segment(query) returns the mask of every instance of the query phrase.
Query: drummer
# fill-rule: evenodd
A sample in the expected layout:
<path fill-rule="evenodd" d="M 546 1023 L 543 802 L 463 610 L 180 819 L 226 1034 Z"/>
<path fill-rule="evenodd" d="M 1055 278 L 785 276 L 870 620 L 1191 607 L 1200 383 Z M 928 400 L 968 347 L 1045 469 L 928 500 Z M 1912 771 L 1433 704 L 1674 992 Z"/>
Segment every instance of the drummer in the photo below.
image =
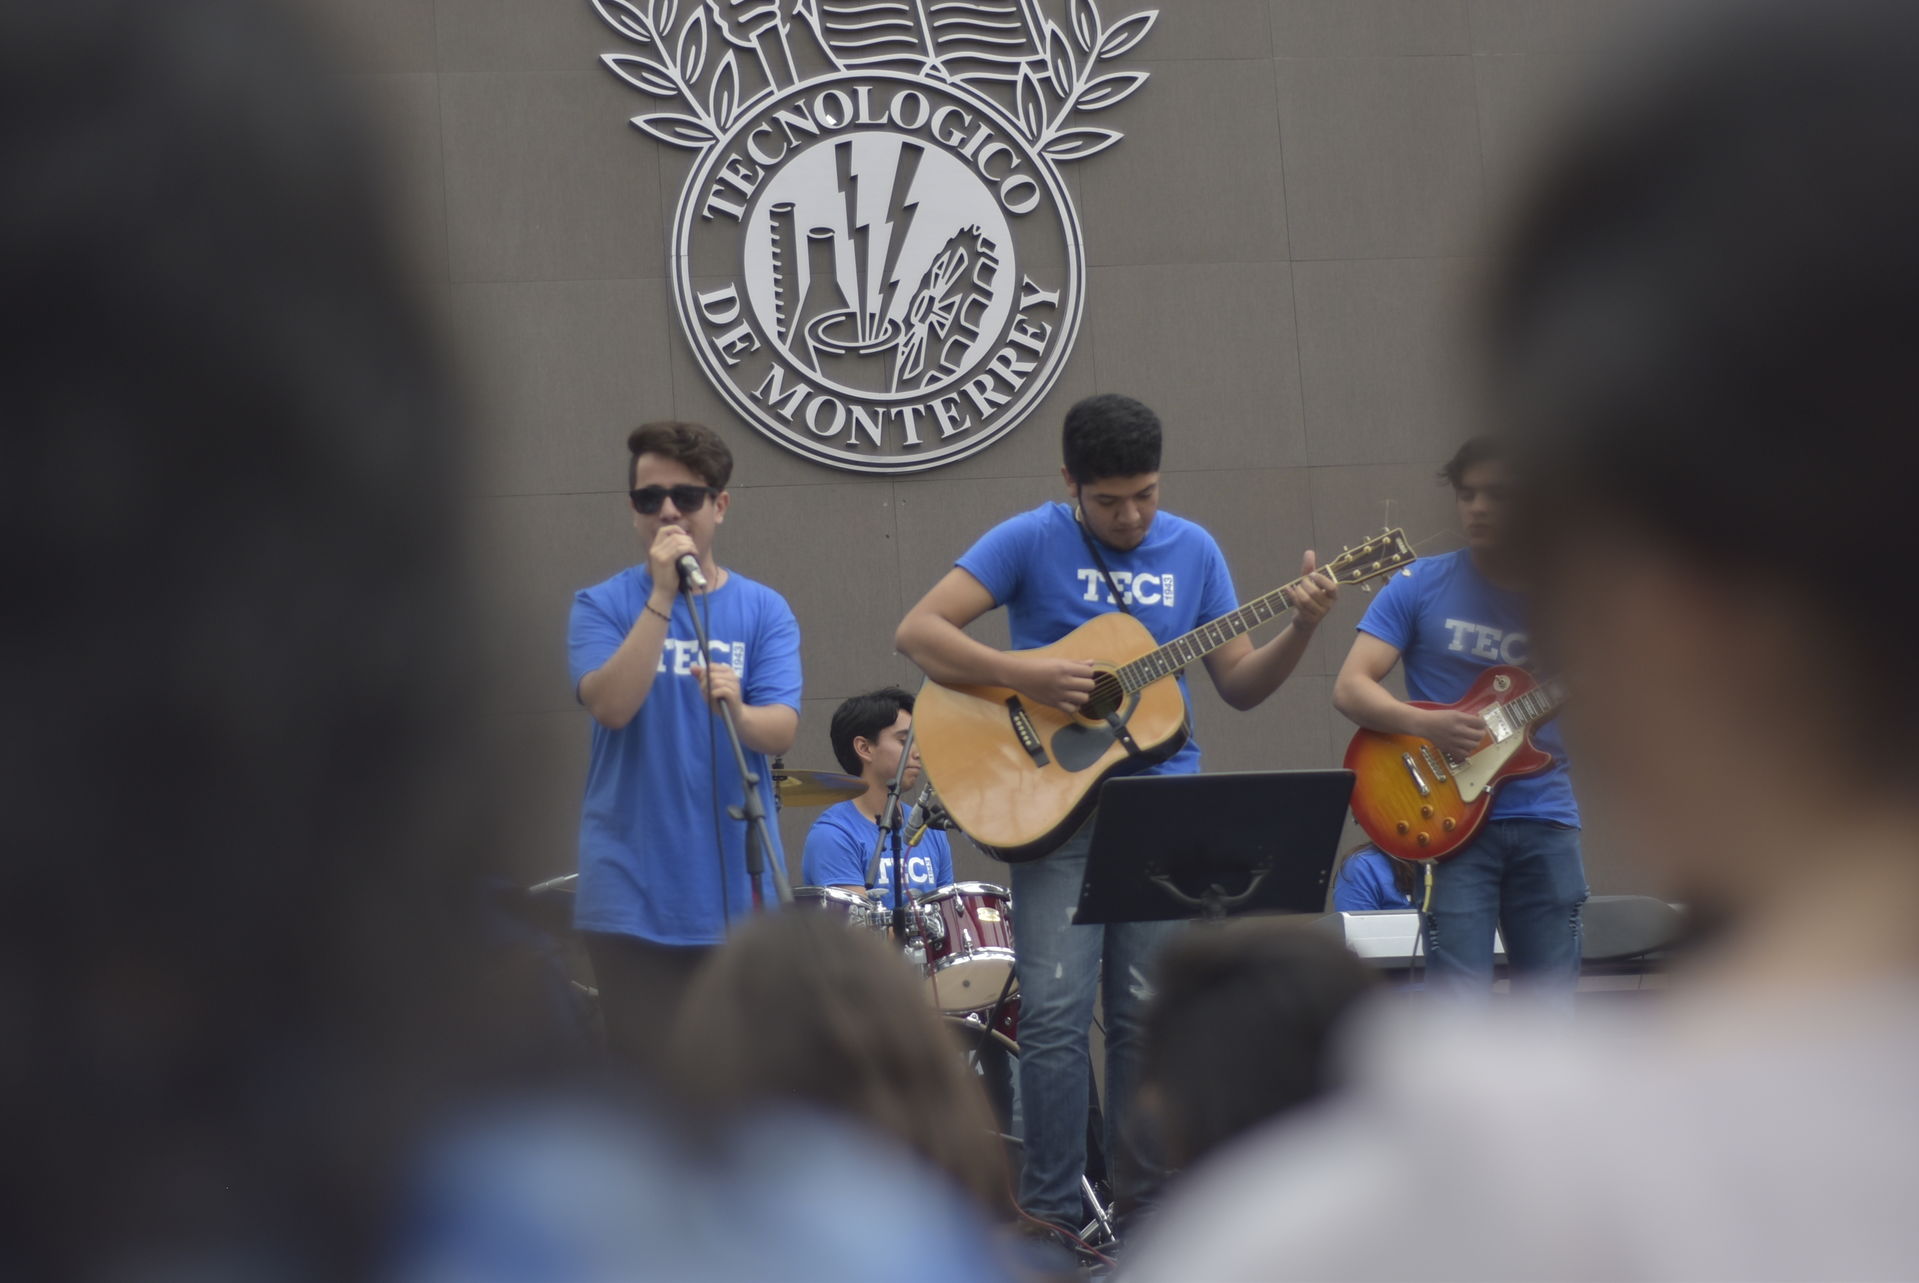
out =
<path fill-rule="evenodd" d="M 866 872 L 878 835 L 878 825 L 911 725 L 914 696 L 901 688 L 889 687 L 846 699 L 834 713 L 830 726 L 831 747 L 842 769 L 866 783 L 865 794 L 824 810 L 807 834 L 802 861 L 802 875 L 807 885 L 839 887 L 863 894 L 866 890 Z M 916 846 L 906 850 L 902 879 L 910 895 L 921 896 L 955 881 L 949 843 L 945 832 L 929 828 Z M 893 862 L 890 836 L 877 871 L 875 887 L 884 893 L 879 902 L 893 908 Z M 920 774 L 918 752 L 914 750 L 902 782 L 902 793 L 916 786 Z"/>

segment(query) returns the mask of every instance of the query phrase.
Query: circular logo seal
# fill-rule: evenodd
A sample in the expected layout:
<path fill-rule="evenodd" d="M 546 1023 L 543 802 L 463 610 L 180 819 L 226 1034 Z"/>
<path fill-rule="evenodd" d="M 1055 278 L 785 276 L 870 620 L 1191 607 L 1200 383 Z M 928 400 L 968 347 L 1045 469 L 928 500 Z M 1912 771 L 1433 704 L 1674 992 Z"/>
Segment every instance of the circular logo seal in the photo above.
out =
<path fill-rule="evenodd" d="M 1084 287 L 1079 227 L 1056 170 L 988 100 L 901 74 L 856 72 L 823 77 L 761 101 L 703 156 L 683 190 L 674 228 L 673 257 L 679 317 L 708 376 L 744 418 L 785 447 L 843 468 L 910 472 L 979 452 L 1015 426 L 1057 379 L 1079 324 Z"/>
<path fill-rule="evenodd" d="M 1064 25 L 1020 0 L 797 0 L 591 0 L 601 17 L 638 51 L 604 54 L 601 61 L 636 90 L 681 106 L 632 118 L 633 125 L 663 143 L 699 152 L 681 193 L 671 243 L 676 313 L 706 375 L 742 417 L 781 445 L 831 466 L 874 473 L 922 470 L 978 452 L 1017 426 L 1054 384 L 1079 330 L 1085 284 L 1080 227 L 1056 166 L 1095 155 L 1122 140 L 1119 131 L 1076 123 L 1130 98 L 1150 73 L 1106 68 L 1140 44 L 1159 15 L 1148 9 L 1105 24 L 1095 0 L 1071 0 Z"/>

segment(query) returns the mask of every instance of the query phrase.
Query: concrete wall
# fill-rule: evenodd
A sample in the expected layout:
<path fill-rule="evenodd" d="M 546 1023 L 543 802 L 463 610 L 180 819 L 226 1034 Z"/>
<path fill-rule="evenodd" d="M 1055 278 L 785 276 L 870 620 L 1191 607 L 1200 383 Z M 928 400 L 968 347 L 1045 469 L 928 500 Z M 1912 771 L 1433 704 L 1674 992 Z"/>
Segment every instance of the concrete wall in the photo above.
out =
<path fill-rule="evenodd" d="M 517 842 L 530 877 L 569 870 L 589 731 L 568 690 L 563 640 L 570 593 L 638 559 L 624 495 L 622 437 L 635 421 L 669 416 L 706 421 L 726 434 L 738 460 L 721 560 L 785 593 L 805 630 L 806 701 L 795 765 L 831 767 L 826 721 L 844 695 L 917 675 L 890 647 L 897 618 L 989 523 L 1059 493 L 1057 427 L 1066 405 L 1095 390 L 1128 391 L 1158 408 L 1168 426 L 1164 503 L 1216 532 L 1244 596 L 1293 577 L 1301 548 L 1335 549 L 1392 520 L 1436 550 L 1455 545 L 1450 499 L 1433 481 L 1434 467 L 1474 425 L 1461 380 L 1462 299 L 1500 193 L 1575 48 L 1617 0 L 1160 0 L 1160 24 L 1124 64 L 1152 71 L 1145 89 L 1098 121 L 1127 135 L 1114 150 L 1065 168 L 1087 236 L 1088 308 L 1075 352 L 1054 392 L 1024 427 L 976 457 L 904 480 L 850 475 L 797 459 L 734 419 L 698 370 L 671 314 L 667 227 L 690 154 L 661 146 L 624 123 L 647 103 L 596 62 L 621 44 L 583 0 L 307 0 L 336 31 L 385 131 L 422 278 L 445 313 L 472 396 L 471 476 L 482 574 L 498 605 L 484 644 L 502 661 L 493 700 L 521 771 L 527 799 Z M 1212 770 L 1336 764 L 1350 729 L 1329 707 L 1330 682 L 1365 599 L 1352 595 L 1284 690 L 1252 714 L 1233 714 L 1197 681 L 1197 727 Z M 1598 831 L 1589 854 L 1595 890 L 1627 889 Z M 783 820 L 794 861 L 810 811 Z M 1108 22 L 1148 1 L 1103 0 Z M 1002 880 L 997 867 L 975 858 L 965 874 Z"/>

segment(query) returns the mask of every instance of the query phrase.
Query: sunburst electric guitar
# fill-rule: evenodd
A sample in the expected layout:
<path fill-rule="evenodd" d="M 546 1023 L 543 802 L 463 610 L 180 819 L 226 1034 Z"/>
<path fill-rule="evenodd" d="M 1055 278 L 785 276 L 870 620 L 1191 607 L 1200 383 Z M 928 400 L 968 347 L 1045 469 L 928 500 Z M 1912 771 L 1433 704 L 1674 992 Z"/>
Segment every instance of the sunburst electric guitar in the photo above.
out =
<path fill-rule="evenodd" d="M 1296 580 L 1162 645 L 1139 620 L 1121 611 L 1098 616 L 1049 646 L 1020 653 L 1088 661 L 1096 668 L 1092 695 L 1076 715 L 1036 704 L 1009 688 L 925 683 L 915 704 L 914 730 L 926 776 L 955 824 L 989 854 L 1012 863 L 1035 859 L 1053 850 L 1083 822 L 1104 779 L 1170 758 L 1189 738 L 1186 706 L 1175 675 L 1221 646 L 1292 609 Z M 1411 563 L 1416 556 L 1400 530 L 1392 528 L 1331 560 L 1317 570 L 1343 585 L 1366 585 Z"/>
<path fill-rule="evenodd" d="M 1493 792 L 1498 781 L 1544 771 L 1555 759 L 1532 743 L 1532 731 L 1562 710 L 1566 693 L 1558 680 L 1540 681 L 1521 668 L 1497 666 L 1486 669 L 1461 700 L 1449 705 L 1415 702 L 1414 707 L 1457 709 L 1478 715 L 1488 728 L 1479 746 L 1464 759 L 1455 759 L 1424 738 L 1363 730 L 1353 736 L 1343 763 L 1356 777 L 1351 807 L 1355 820 L 1379 849 L 1403 860 L 1440 861 L 1457 852 L 1478 832 L 1490 811 Z"/>

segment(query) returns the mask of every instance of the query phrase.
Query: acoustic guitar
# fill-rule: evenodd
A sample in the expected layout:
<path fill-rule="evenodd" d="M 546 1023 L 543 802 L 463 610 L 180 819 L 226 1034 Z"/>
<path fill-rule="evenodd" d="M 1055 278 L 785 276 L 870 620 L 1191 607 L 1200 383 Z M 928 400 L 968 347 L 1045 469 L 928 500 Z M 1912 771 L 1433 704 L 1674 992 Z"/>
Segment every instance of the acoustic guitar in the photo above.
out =
<path fill-rule="evenodd" d="M 1507 666 L 1488 667 L 1461 700 L 1449 705 L 1415 702 L 1414 707 L 1462 710 L 1479 716 L 1488 729 L 1479 746 L 1464 759 L 1455 759 L 1424 738 L 1361 729 L 1351 740 L 1343 763 L 1356 777 L 1351 807 L 1355 820 L 1381 851 L 1408 861 L 1440 861 L 1457 852 L 1478 832 L 1490 811 L 1494 789 L 1500 781 L 1545 770 L 1555 759 L 1532 743 L 1531 732 L 1560 711 L 1566 699 L 1563 685 L 1556 680 L 1541 682 L 1523 669 Z"/>
<path fill-rule="evenodd" d="M 1136 617 L 1118 611 L 1096 617 L 1051 645 L 1020 653 L 1088 661 L 1096 668 L 1093 693 L 1076 715 L 1033 703 L 1008 687 L 948 686 L 928 679 L 919 693 L 914 710 L 915 735 L 925 774 L 954 823 L 989 855 L 1019 863 L 1046 855 L 1075 831 L 1093 807 L 1098 787 L 1105 779 L 1166 760 L 1190 737 L 1185 700 L 1174 679 L 1181 671 L 1236 638 L 1292 609 L 1298 579 L 1162 645 Z M 1401 530 L 1391 528 L 1316 569 L 1340 584 L 1367 587 L 1416 559 Z"/>

